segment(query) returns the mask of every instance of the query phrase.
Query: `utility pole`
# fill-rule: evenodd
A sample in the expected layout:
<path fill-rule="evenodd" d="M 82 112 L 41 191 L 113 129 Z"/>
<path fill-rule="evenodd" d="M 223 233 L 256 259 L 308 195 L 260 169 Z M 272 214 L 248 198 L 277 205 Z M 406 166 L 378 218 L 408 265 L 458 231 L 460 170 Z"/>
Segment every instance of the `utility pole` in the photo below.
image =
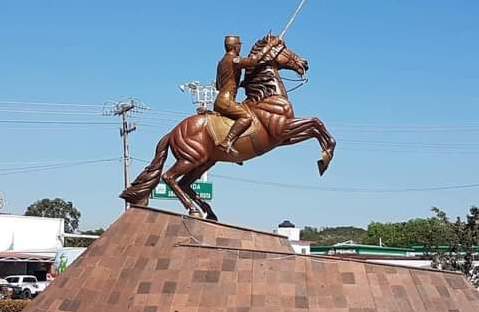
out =
<path fill-rule="evenodd" d="M 120 129 L 120 136 L 122 137 L 123 149 L 123 161 L 124 183 L 124 187 L 125 189 L 130 186 L 129 173 L 131 161 L 130 151 L 128 138 L 130 133 L 137 129 L 136 125 L 128 122 L 128 117 L 130 117 L 133 113 L 137 113 L 148 108 L 139 101 L 135 99 L 129 98 L 131 99 L 117 101 L 112 103 L 110 102 L 105 103 L 103 114 L 107 116 L 120 116 L 122 121 L 122 126 Z M 128 204 L 125 199 L 125 212 L 128 208 Z"/>

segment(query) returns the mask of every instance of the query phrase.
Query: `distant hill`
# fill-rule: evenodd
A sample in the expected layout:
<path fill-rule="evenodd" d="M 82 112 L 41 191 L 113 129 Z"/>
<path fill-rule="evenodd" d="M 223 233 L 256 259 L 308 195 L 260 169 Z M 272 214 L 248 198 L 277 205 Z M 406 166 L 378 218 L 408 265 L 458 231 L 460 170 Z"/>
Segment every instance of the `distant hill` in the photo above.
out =
<path fill-rule="evenodd" d="M 318 229 L 313 227 L 306 226 L 301 232 L 301 239 L 311 241 L 318 245 L 331 245 L 349 240 L 353 240 L 353 241 L 361 244 L 367 235 L 367 231 L 365 229 L 349 226 L 345 226 L 325 228 Z"/>

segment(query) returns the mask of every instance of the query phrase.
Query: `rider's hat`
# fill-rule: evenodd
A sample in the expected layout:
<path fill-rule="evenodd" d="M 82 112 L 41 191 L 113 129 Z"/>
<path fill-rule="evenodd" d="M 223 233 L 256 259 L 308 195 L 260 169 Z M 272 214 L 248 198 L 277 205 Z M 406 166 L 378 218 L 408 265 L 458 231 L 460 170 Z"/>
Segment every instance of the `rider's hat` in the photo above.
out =
<path fill-rule="evenodd" d="M 225 37 L 225 45 L 232 45 L 236 44 L 241 43 L 240 38 L 239 36 L 235 35 L 228 35 L 226 36 Z"/>

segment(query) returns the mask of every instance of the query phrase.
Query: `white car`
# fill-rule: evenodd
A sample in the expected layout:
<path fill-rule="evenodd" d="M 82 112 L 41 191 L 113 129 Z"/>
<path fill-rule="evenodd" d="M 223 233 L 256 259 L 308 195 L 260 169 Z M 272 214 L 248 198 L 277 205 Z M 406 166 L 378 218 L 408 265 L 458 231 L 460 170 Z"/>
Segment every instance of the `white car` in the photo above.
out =
<path fill-rule="evenodd" d="M 35 276 L 31 275 L 13 275 L 5 277 L 5 279 L 8 283 L 10 285 L 16 286 L 21 288 L 22 293 L 23 297 L 27 298 L 31 298 L 36 295 L 42 291 L 48 286 L 49 282 L 39 282 Z"/>

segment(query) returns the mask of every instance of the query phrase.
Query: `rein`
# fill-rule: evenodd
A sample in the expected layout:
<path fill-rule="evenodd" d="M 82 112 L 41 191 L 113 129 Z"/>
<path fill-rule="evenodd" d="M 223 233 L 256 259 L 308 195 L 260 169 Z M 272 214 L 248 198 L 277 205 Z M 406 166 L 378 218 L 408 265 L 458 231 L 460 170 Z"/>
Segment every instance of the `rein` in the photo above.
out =
<path fill-rule="evenodd" d="M 306 76 L 305 78 L 293 79 L 280 76 L 281 79 L 287 81 L 295 82 L 299 82 L 297 85 L 292 88 L 288 89 L 286 92 L 288 93 L 296 90 L 302 87 L 309 82 L 309 80 Z"/>

